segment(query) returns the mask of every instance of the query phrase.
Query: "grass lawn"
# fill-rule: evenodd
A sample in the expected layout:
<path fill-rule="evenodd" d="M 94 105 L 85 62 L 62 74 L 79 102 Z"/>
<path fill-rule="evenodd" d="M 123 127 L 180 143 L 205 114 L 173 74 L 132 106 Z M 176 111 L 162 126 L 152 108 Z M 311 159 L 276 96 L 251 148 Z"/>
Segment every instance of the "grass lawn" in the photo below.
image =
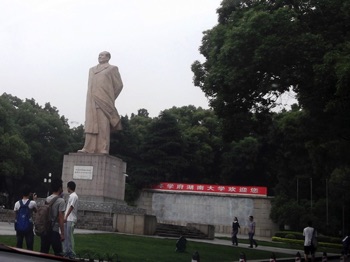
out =
<path fill-rule="evenodd" d="M 176 239 L 157 238 L 141 236 L 117 234 L 113 233 L 108 233 L 104 234 L 75 234 L 76 251 L 79 256 L 86 258 L 93 257 L 97 259 L 101 257 L 107 259 L 107 256 L 111 257 L 113 254 L 117 254 L 121 262 L 137 262 L 141 261 L 156 262 L 186 262 L 191 261 L 191 257 L 195 250 L 199 252 L 201 262 L 230 262 L 239 260 L 240 252 L 245 252 L 248 260 L 269 260 L 271 252 L 264 251 L 257 249 L 251 249 L 205 243 L 192 241 L 188 238 L 186 252 L 182 253 L 175 252 Z M 14 236 L 0 236 L 0 243 L 11 246 L 15 246 L 16 241 Z M 40 242 L 40 238 L 35 237 L 34 250 L 39 252 Z M 287 257 L 293 257 L 292 255 L 276 253 L 276 258 Z"/>

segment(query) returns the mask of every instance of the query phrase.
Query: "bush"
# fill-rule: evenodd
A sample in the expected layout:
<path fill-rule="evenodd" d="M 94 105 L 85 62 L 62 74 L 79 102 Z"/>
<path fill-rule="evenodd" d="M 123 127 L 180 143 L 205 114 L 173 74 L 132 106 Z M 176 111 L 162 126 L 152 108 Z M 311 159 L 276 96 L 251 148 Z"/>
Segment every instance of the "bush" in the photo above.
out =
<path fill-rule="evenodd" d="M 302 233 L 298 232 L 288 231 L 280 231 L 276 232 L 274 237 L 272 237 L 272 241 L 276 242 L 280 242 L 299 245 L 303 246 L 304 241 L 304 237 Z M 340 238 L 336 238 L 327 236 L 320 235 L 317 237 L 318 241 L 318 246 L 322 247 L 331 248 L 340 248 L 342 247 L 341 240 Z"/>
<path fill-rule="evenodd" d="M 275 236 L 281 238 L 293 239 L 304 240 L 304 237 L 302 233 L 301 232 L 289 231 L 279 231 L 275 233 Z M 293 236 L 291 237 L 288 236 Z"/>
<path fill-rule="evenodd" d="M 296 236 L 293 234 L 287 234 L 286 233 L 285 238 L 292 239 L 296 239 Z"/>

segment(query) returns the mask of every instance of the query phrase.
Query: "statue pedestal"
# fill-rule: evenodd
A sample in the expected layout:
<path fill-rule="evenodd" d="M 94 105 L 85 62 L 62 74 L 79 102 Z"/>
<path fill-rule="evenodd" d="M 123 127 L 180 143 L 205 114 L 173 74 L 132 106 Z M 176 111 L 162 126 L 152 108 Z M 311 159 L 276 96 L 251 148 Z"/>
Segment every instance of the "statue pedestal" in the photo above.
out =
<path fill-rule="evenodd" d="M 76 182 L 76 188 L 75 192 L 79 195 L 79 200 L 99 202 L 117 202 L 124 203 L 125 189 L 125 185 L 126 163 L 120 159 L 109 155 L 101 154 L 75 153 L 70 153 L 64 156 L 62 172 L 63 188 L 64 192 L 66 192 L 66 188 L 67 182 L 72 181 Z"/>

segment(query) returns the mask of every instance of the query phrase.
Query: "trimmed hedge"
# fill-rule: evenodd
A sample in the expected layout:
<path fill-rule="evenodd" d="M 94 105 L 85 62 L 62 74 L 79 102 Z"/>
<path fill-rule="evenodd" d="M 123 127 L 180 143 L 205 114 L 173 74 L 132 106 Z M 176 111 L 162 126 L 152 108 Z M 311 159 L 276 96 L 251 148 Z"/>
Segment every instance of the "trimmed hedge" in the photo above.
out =
<path fill-rule="evenodd" d="M 275 237 L 290 239 L 304 240 L 304 236 L 303 236 L 302 232 L 288 231 L 279 231 L 275 233 Z M 322 235 L 318 235 L 317 239 L 319 243 L 320 242 L 323 242 L 337 244 L 341 244 L 343 239 L 339 238 L 326 236 Z M 288 237 L 291 236 L 293 237 Z"/>
<path fill-rule="evenodd" d="M 272 237 L 272 241 L 277 242 L 289 243 L 292 244 L 304 246 L 304 238 L 303 234 L 299 232 L 287 231 L 278 231 L 280 232 L 276 232 L 274 237 Z M 342 248 L 341 239 L 339 238 L 329 237 L 321 235 L 320 234 L 317 238 L 318 242 L 318 246 L 321 247 L 340 249 Z"/>

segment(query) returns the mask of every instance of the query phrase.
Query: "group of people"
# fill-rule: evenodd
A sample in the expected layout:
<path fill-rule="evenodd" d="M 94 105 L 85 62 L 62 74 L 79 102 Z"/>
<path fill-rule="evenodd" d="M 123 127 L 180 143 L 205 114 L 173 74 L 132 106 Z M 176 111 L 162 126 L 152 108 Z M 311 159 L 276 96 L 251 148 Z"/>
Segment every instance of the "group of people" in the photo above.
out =
<path fill-rule="evenodd" d="M 258 247 L 258 244 L 254 238 L 255 232 L 256 222 L 255 224 L 254 218 L 253 216 L 249 216 L 248 229 L 248 233 L 250 246 L 248 247 L 253 248 L 253 245 L 255 245 L 255 247 Z M 237 217 L 234 217 L 234 219 L 232 225 L 232 245 L 238 246 L 238 240 L 237 236 L 240 228 L 240 225 Z"/>
<path fill-rule="evenodd" d="M 315 258 L 315 254 L 317 243 L 317 233 L 316 229 L 312 227 L 312 223 L 310 220 L 307 227 L 303 229 L 303 236 L 305 237 L 304 242 L 304 255 L 305 261 L 309 261 L 309 255 L 312 262 Z M 250 248 L 253 248 L 253 245 L 258 248 L 258 244 L 254 238 L 256 224 L 253 216 L 249 216 L 248 228 L 248 232 Z M 234 219 L 232 225 L 232 245 L 238 246 L 238 241 L 237 234 L 239 233 L 240 225 L 237 217 L 234 217 Z"/>
<path fill-rule="evenodd" d="M 52 194 L 47 197 L 45 201 L 49 204 L 52 201 L 54 201 L 51 207 L 50 217 L 51 225 L 51 229 L 47 234 L 40 236 L 41 239 L 40 252 L 45 253 L 49 253 L 51 246 L 56 256 L 63 256 L 71 258 L 75 257 L 73 232 L 77 221 L 78 203 L 78 196 L 75 192 L 76 186 L 75 182 L 71 181 L 67 183 L 67 189 L 69 196 L 67 204 L 63 197 L 63 183 L 61 179 L 52 179 L 51 186 Z M 33 200 L 30 200 L 30 188 L 27 186 L 23 186 L 22 199 L 16 202 L 14 208 L 16 219 L 22 205 L 28 205 L 30 212 L 31 227 L 30 230 L 23 232 L 19 230 L 16 230 L 17 248 L 23 248 L 23 241 L 25 238 L 27 250 L 33 250 L 34 241 L 34 237 L 32 217 L 32 213 L 37 211 L 38 207 L 36 201 L 37 197 L 35 193 L 33 195 Z"/>

